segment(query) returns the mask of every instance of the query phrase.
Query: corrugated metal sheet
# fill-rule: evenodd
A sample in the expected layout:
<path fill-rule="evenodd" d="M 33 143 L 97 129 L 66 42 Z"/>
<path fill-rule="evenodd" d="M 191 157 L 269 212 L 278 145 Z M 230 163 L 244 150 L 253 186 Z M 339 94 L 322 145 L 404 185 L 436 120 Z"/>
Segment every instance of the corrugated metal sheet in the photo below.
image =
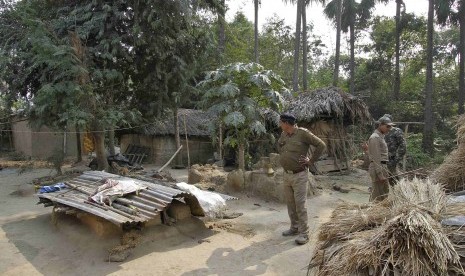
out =
<path fill-rule="evenodd" d="M 45 203 L 45 206 L 56 205 L 63 205 L 75 208 L 95 215 L 103 218 L 115 224 L 123 226 L 139 225 L 152 219 L 157 218 L 159 214 L 167 209 L 174 199 L 182 199 L 186 204 L 190 206 L 192 214 L 198 216 L 204 216 L 205 214 L 196 197 L 191 194 L 181 190 L 137 179 L 130 178 L 99 171 L 88 171 L 77 177 L 64 183 L 70 188 L 51 193 L 38 194 L 41 203 Z M 104 206 L 89 202 L 88 198 L 96 189 L 104 178 L 110 178 L 118 180 L 131 179 L 139 183 L 148 187 L 148 188 L 132 194 L 125 195 L 114 200 L 112 206 Z M 236 198 L 225 195 L 220 195 L 227 200 Z"/>

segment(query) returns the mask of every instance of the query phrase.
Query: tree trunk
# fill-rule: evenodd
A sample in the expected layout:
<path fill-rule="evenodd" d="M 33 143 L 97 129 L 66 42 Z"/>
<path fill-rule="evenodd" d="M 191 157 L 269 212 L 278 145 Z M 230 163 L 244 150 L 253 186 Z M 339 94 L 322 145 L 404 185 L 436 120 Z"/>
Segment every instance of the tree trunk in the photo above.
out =
<path fill-rule="evenodd" d="M 223 63 L 223 59 L 225 47 L 225 8 L 226 10 L 225 4 L 225 0 L 221 0 L 221 5 L 224 10 L 219 13 L 218 16 L 219 38 L 218 45 L 219 59 L 219 63 L 222 64 Z"/>
<path fill-rule="evenodd" d="M 181 143 L 180 134 L 179 121 L 178 114 L 178 110 L 176 107 L 174 110 L 174 117 L 175 135 L 175 141 L 177 150 L 179 147 L 180 149 Z M 180 152 L 176 157 L 176 167 L 183 167 L 183 164 L 182 155 Z"/>
<path fill-rule="evenodd" d="M 433 145 L 433 128 L 434 124 L 433 119 L 433 109 L 432 105 L 433 91 L 433 46 L 434 24 L 434 0 L 429 0 L 428 20 L 427 27 L 427 53 L 426 76 L 425 96 L 424 119 L 424 126 L 422 146 L 424 151 L 432 155 L 434 154 Z"/>
<path fill-rule="evenodd" d="M 259 63 L 258 42 L 258 14 L 259 4 L 259 0 L 254 0 L 254 52 L 255 62 L 258 63 Z"/>
<path fill-rule="evenodd" d="M 109 154 L 111 155 L 115 155 L 115 141 L 114 137 L 115 137 L 114 129 L 112 126 L 108 132 L 108 140 Z"/>
<path fill-rule="evenodd" d="M 458 111 L 459 115 L 464 114 L 465 88 L 465 3 L 462 3 L 460 9 L 459 13 L 460 19 L 460 32 L 459 55 L 459 76 L 458 107 Z"/>
<path fill-rule="evenodd" d="M 294 58 L 293 79 L 293 90 L 295 93 L 298 89 L 299 64 L 300 43 L 301 27 L 301 11 L 303 0 L 298 0 L 297 5 L 296 27 L 295 40 Z"/>
<path fill-rule="evenodd" d="M 80 129 L 76 123 L 75 128 L 76 132 L 77 148 L 77 162 L 81 162 L 82 160 L 82 151 L 81 136 Z"/>
<path fill-rule="evenodd" d="M 97 129 L 94 128 L 92 134 L 94 141 L 94 149 L 96 153 L 96 155 L 98 166 L 98 170 L 102 170 L 107 171 L 109 166 L 107 160 L 105 150 L 104 137 L 105 139 L 105 132 L 100 129 L 101 128 Z"/>
<path fill-rule="evenodd" d="M 333 77 L 333 86 L 338 86 L 339 73 L 340 57 L 340 49 L 341 29 L 341 8 L 342 2 L 343 1 L 339 0 L 337 1 L 336 20 L 336 42 L 335 57 L 335 61 Z"/>
<path fill-rule="evenodd" d="M 238 147 L 238 167 L 243 171 L 245 171 L 245 148 L 244 144 L 240 143 Z"/>
<path fill-rule="evenodd" d="M 354 55 L 355 49 L 355 32 L 354 27 L 355 29 L 354 19 L 351 19 L 352 22 L 351 22 L 349 27 L 350 31 L 350 65 L 349 63 L 350 71 L 350 89 L 349 89 L 351 94 L 354 95 L 355 85 L 354 83 L 355 79 L 355 53 Z"/>
<path fill-rule="evenodd" d="M 395 17 L 396 22 L 395 47 L 395 71 L 394 82 L 393 97 L 395 101 L 399 100 L 400 92 L 400 45 L 401 27 L 400 23 L 401 9 L 402 0 L 396 0 L 396 19 Z"/>
<path fill-rule="evenodd" d="M 308 52 L 307 54 L 308 48 L 307 34 L 306 15 L 306 8 L 305 3 L 303 3 L 301 12 L 302 18 L 302 38 L 303 56 L 302 61 L 303 59 L 302 68 L 303 89 L 302 90 L 307 91 L 308 86 L 307 84 L 308 82 L 307 77 L 308 57 Z"/>

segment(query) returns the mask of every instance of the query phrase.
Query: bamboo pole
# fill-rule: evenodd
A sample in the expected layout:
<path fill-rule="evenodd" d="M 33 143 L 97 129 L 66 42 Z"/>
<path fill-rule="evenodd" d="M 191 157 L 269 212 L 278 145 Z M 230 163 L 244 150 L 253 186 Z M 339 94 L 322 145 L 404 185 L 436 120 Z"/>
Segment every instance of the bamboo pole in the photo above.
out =
<path fill-rule="evenodd" d="M 185 132 L 186 146 L 187 152 L 188 164 L 188 168 L 190 168 L 190 158 L 189 145 L 187 129 L 186 122 L 186 114 L 184 114 L 184 124 Z"/>
<path fill-rule="evenodd" d="M 168 161 L 156 172 L 159 173 L 169 165 L 174 158 L 179 152 L 182 148 L 184 146 L 180 145 L 180 147 L 178 149 Z"/>

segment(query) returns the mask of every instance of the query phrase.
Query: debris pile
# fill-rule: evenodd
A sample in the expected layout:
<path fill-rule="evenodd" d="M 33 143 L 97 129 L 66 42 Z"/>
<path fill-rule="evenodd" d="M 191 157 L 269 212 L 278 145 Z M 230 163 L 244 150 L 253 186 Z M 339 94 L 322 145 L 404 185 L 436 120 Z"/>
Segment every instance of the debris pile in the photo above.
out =
<path fill-rule="evenodd" d="M 225 185 L 227 177 L 227 173 L 218 167 L 219 166 L 208 164 L 205 165 L 193 164 L 189 170 L 188 181 L 189 184 L 193 184 L 201 189 L 215 191 L 220 192 L 224 192 L 225 188 Z"/>
<path fill-rule="evenodd" d="M 338 207 L 333 213 L 330 221 L 322 225 L 318 238 L 317 248 L 310 262 L 309 269 L 315 269 L 314 275 L 324 276 L 335 275 L 391 275 L 397 273 L 404 275 L 461 275 L 465 273 L 460 262 L 460 258 L 453 243 L 449 238 L 451 234 L 450 228 L 446 228 L 441 225 L 441 221 L 448 216 L 456 215 L 461 212 L 465 214 L 464 210 L 449 202 L 441 186 L 427 179 L 423 180 L 416 179 L 410 180 L 403 179 L 391 189 L 388 200 L 378 203 L 370 203 L 361 205 L 351 204 L 345 204 Z"/>

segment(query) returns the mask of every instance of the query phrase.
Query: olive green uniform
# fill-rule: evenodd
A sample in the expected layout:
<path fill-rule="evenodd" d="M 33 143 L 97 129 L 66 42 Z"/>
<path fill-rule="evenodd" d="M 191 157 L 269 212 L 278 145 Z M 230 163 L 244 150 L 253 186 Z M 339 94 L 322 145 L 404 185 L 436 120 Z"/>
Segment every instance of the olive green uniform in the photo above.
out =
<path fill-rule="evenodd" d="M 389 172 L 387 168 L 388 158 L 388 148 L 383 135 L 380 131 L 376 129 L 370 137 L 368 141 L 368 152 L 370 160 L 369 171 L 370 176 L 372 181 L 372 192 L 370 197 L 370 201 L 377 201 L 382 200 L 387 197 L 389 191 L 389 187 L 388 182 L 384 183 L 380 183 L 379 180 L 382 178 L 389 178 Z"/>
<path fill-rule="evenodd" d="M 292 134 L 282 133 L 278 141 L 280 157 L 280 163 L 284 170 L 283 183 L 284 181 L 284 193 L 288 209 L 288 213 L 291 221 L 291 229 L 296 230 L 301 234 L 308 234 L 308 218 L 307 214 L 306 203 L 308 188 L 308 180 L 309 174 L 308 169 L 300 164 L 299 159 L 303 156 L 307 156 L 311 145 L 316 147 L 311 157 L 309 164 L 313 164 L 320 157 L 326 146 L 324 142 L 319 138 L 306 129 L 297 127 Z"/>

